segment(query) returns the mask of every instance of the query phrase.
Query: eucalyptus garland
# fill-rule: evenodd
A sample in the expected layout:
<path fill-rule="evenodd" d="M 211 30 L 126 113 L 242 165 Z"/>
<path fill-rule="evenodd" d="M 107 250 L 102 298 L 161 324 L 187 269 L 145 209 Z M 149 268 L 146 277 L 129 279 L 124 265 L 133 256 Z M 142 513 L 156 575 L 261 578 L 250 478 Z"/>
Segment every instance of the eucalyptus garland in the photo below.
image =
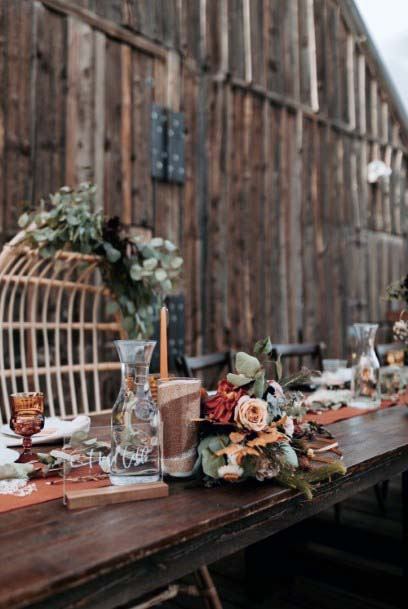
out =
<path fill-rule="evenodd" d="M 111 314 L 120 309 L 123 321 L 123 326 L 131 338 L 142 338 L 150 336 L 153 330 L 154 306 L 159 304 L 174 287 L 181 273 L 183 262 L 178 249 L 171 241 L 158 237 L 147 240 L 140 236 L 126 236 L 122 225 L 118 217 L 106 219 L 101 211 L 94 211 L 95 205 L 96 185 L 82 182 L 76 190 L 65 186 L 50 196 L 49 206 L 42 200 L 39 210 L 23 213 L 19 219 L 19 226 L 25 230 L 24 242 L 33 248 L 38 249 L 41 256 L 48 258 L 53 256 L 60 250 L 67 250 L 85 254 L 93 254 L 100 257 L 100 266 L 103 279 L 113 298 L 106 311 Z"/>

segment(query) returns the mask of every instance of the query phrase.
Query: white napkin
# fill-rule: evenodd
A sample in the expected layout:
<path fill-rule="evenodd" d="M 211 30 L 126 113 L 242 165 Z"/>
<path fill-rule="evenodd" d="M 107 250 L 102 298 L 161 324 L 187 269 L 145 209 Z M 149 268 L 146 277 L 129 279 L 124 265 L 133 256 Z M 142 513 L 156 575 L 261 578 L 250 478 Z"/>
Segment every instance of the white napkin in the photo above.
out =
<path fill-rule="evenodd" d="M 346 383 L 351 381 L 352 377 L 352 368 L 339 368 L 336 372 L 325 371 L 319 376 L 314 376 L 310 379 L 313 384 L 320 386 L 324 385 L 327 386 L 334 386 L 343 385 Z"/>
<path fill-rule="evenodd" d="M 62 439 L 70 437 L 75 432 L 80 431 L 84 431 L 88 432 L 90 427 L 90 417 L 85 415 L 80 415 L 70 421 L 63 420 L 57 417 L 46 417 L 43 431 L 36 435 L 32 436 L 33 445 L 53 443 Z M 1 427 L 0 440 L 0 446 L 22 446 L 22 438 L 14 433 L 7 424 Z"/>
<path fill-rule="evenodd" d="M 347 390 L 328 390 L 324 388 L 319 388 L 319 389 L 307 396 L 304 402 L 307 408 L 317 409 L 321 410 L 327 408 L 336 409 L 340 408 L 343 404 L 347 404 L 351 398 L 351 391 Z"/>

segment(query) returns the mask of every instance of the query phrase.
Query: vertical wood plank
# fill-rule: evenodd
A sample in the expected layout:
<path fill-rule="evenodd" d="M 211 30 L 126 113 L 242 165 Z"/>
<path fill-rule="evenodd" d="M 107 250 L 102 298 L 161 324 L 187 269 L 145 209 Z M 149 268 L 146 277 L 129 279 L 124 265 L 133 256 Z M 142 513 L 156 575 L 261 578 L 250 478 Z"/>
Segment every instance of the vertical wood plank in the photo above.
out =
<path fill-rule="evenodd" d="M 90 26 L 72 17 L 68 17 L 68 75 L 66 141 L 66 180 L 69 185 L 74 186 L 81 182 L 93 179 L 93 118 L 94 84 L 94 43 L 93 32 Z"/>
<path fill-rule="evenodd" d="M 6 113 L 7 109 L 6 102 L 6 98 L 3 94 L 0 98 L 0 236 L 1 242 L 5 229 L 5 213 L 6 201 L 5 178 L 5 160 L 6 156 L 5 152 L 6 126 Z M 0 3 L 0 85 L 2 90 L 5 90 L 6 84 L 6 7 L 5 3 Z"/>
<path fill-rule="evenodd" d="M 201 291 L 201 252 L 199 226 L 199 214 L 197 200 L 197 158 L 196 141 L 198 128 L 197 119 L 197 102 L 199 91 L 197 74 L 188 68 L 183 71 L 182 90 L 183 110 L 185 114 L 187 127 L 185 143 L 186 163 L 186 182 L 183 190 L 184 198 L 183 231 L 182 251 L 185 259 L 185 274 L 184 278 L 186 303 L 185 308 L 185 322 L 186 330 L 185 337 L 187 353 L 193 354 L 202 353 L 202 340 L 201 333 L 202 317 L 201 302 L 202 298 Z"/>
<path fill-rule="evenodd" d="M 32 190 L 32 173 L 30 169 L 31 143 L 31 121 L 36 117 L 31 117 L 30 108 L 30 84 L 32 33 L 33 5 L 24 5 L 20 2 L 9 2 L 4 6 L 7 13 L 7 35 L 6 80 L 7 102 L 5 140 L 6 157 L 5 162 L 5 203 L 6 201 L 4 228 L 11 232 L 15 229 L 18 216 L 22 211 L 22 205 L 31 202 Z"/>
<path fill-rule="evenodd" d="M 65 153 L 67 86 L 67 19 L 47 10 L 37 2 L 34 6 L 34 20 L 33 24 L 35 53 L 35 59 L 33 63 L 31 102 L 31 112 L 35 119 L 34 129 L 31 135 L 33 143 L 32 148 L 32 162 L 34 178 L 33 191 L 33 202 L 38 203 L 39 199 L 56 190 L 66 182 L 65 175 Z"/>
<path fill-rule="evenodd" d="M 100 210 L 104 209 L 104 161 L 105 139 L 105 99 L 106 83 L 105 79 L 106 73 L 106 38 L 104 34 L 100 32 L 95 32 L 95 87 L 94 110 L 94 120 L 93 124 L 94 132 L 94 181 L 97 187 L 96 202 L 96 208 Z"/>
<path fill-rule="evenodd" d="M 120 138 L 121 160 L 122 201 L 122 221 L 129 226 L 132 222 L 132 194 L 131 189 L 132 183 L 132 164 L 131 160 L 132 150 L 132 127 L 131 123 L 132 111 L 132 53 L 130 47 L 126 45 L 121 45 L 121 125 Z"/>
<path fill-rule="evenodd" d="M 307 0 L 306 5 L 306 20 L 308 44 L 307 45 L 309 58 L 310 88 L 310 104 L 313 110 L 317 112 L 319 109 L 318 82 L 317 75 L 317 62 L 316 41 L 316 37 L 314 17 L 314 0 Z"/>
<path fill-rule="evenodd" d="M 348 122 L 351 129 L 356 129 L 356 115 L 355 92 L 355 68 L 354 61 L 355 57 L 354 46 L 354 39 L 352 35 L 348 33 L 347 40 L 347 92 L 348 106 L 347 104 L 348 112 Z"/>
<path fill-rule="evenodd" d="M 134 224 L 153 227 L 154 221 L 154 212 L 153 189 L 150 165 L 150 148 L 148 144 L 150 140 L 151 110 L 153 99 L 153 59 L 139 52 L 134 51 L 132 61 L 132 96 L 133 100 L 132 113 L 132 127 L 133 131 L 132 146 L 132 209 L 133 213 L 132 220 Z"/>
<path fill-rule="evenodd" d="M 358 88 L 359 110 L 359 130 L 361 134 L 365 134 L 367 126 L 366 121 L 366 74 L 365 57 L 361 53 L 358 57 Z"/>
<path fill-rule="evenodd" d="M 252 76 L 253 72 L 252 67 L 252 56 L 251 23 L 251 15 L 250 4 L 249 0 L 242 0 L 243 30 L 244 52 L 244 71 L 245 79 L 248 83 L 252 81 Z"/>
<path fill-rule="evenodd" d="M 122 190 L 121 173 L 122 169 L 121 160 L 120 142 L 121 126 L 121 57 L 121 45 L 110 39 L 106 39 L 106 52 L 105 63 L 106 67 L 105 86 L 105 144 L 104 167 L 104 209 L 106 214 L 110 216 L 117 216 L 121 217 L 122 211 Z"/>

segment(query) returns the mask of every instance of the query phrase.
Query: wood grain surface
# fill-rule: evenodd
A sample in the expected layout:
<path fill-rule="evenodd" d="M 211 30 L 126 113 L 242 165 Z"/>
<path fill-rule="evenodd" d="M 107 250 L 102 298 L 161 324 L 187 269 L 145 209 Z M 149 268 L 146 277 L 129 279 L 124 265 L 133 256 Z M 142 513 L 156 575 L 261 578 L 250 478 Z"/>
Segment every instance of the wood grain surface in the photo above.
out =
<path fill-rule="evenodd" d="M 305 501 L 299 494 L 268 484 L 249 483 L 206 489 L 186 483 L 171 483 L 169 497 L 147 501 L 70 512 L 59 502 L 52 502 L 4 514 L 0 518 L 0 546 L 4 558 L 0 572 L 0 609 L 37 608 L 72 608 L 112 609 L 191 571 L 200 565 L 209 563 L 284 529 L 378 482 L 408 469 L 408 408 L 396 407 L 338 423 L 330 427 L 341 445 L 348 471 L 346 476 L 320 486 L 312 502 Z"/>

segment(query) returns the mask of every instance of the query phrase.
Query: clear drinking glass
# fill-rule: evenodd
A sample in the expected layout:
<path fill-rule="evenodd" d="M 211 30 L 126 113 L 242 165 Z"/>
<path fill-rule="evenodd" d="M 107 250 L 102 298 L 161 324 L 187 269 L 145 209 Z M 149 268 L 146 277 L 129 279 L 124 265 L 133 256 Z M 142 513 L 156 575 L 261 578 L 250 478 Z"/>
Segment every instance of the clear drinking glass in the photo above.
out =
<path fill-rule="evenodd" d="M 378 324 L 357 323 L 353 325 L 358 342 L 356 359 L 352 369 L 352 400 L 349 405 L 365 408 L 378 408 L 381 403 L 381 395 L 379 378 L 380 366 L 374 347 L 375 336 L 378 328 Z"/>
<path fill-rule="evenodd" d="M 149 382 L 149 368 L 152 355 L 156 342 L 154 341 L 119 340 L 114 342 L 122 365 L 122 379 L 120 391 L 112 411 L 111 428 L 111 443 L 110 476 L 112 484 L 119 485 L 155 482 L 161 480 L 160 443 L 160 418 L 158 408 L 152 397 Z"/>
<path fill-rule="evenodd" d="M 200 416 L 200 396 L 201 380 L 194 378 L 181 378 L 173 377 L 168 379 L 159 379 L 157 387 L 158 391 L 158 404 L 163 425 L 163 438 L 162 442 L 163 454 L 163 473 L 175 477 L 188 477 L 193 473 L 193 469 L 197 456 L 198 434 L 198 424 L 197 420 Z"/>
<path fill-rule="evenodd" d="M 401 371 L 402 371 L 401 367 L 393 365 L 395 366 L 386 366 L 380 368 L 380 377 L 381 394 L 383 398 L 395 398 L 403 388 L 403 379 Z"/>
<path fill-rule="evenodd" d="M 323 371 L 328 372 L 336 372 L 340 369 L 345 368 L 347 368 L 347 360 L 337 359 L 323 359 L 322 363 L 323 365 Z"/>

